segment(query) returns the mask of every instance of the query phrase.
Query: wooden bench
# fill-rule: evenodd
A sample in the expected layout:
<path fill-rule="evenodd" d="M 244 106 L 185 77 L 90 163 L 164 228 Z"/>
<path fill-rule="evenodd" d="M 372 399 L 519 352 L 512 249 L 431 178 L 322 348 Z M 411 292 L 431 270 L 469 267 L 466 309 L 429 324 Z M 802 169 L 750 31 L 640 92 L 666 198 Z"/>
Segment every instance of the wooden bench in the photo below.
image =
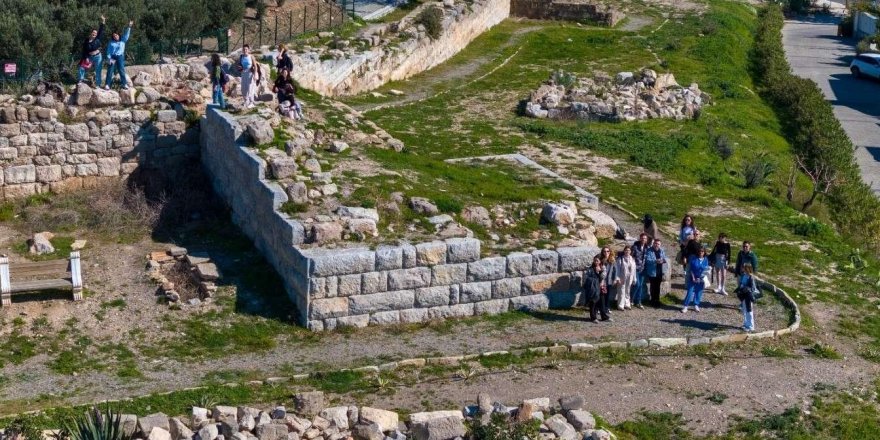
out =
<path fill-rule="evenodd" d="M 74 302 L 82 299 L 82 281 L 80 255 L 78 251 L 71 252 L 69 259 L 34 262 L 14 263 L 10 264 L 7 257 L 0 257 L 0 306 L 11 306 L 11 295 L 15 293 L 49 290 L 72 290 Z"/>

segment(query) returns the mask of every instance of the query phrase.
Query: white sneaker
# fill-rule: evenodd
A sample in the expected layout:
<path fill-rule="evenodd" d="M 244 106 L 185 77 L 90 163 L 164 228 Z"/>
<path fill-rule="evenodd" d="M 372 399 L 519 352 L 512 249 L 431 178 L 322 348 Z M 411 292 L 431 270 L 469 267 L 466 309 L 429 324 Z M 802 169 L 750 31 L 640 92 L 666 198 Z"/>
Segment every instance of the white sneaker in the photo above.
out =
<path fill-rule="evenodd" d="M 110 90 L 110 86 L 109 85 L 105 85 L 104 88 L 104 90 Z"/>
<path fill-rule="evenodd" d="M 700 308 L 699 306 L 695 306 L 694 308 L 695 312 L 700 312 Z"/>
<path fill-rule="evenodd" d="M 681 311 L 681 313 L 687 313 L 688 311 L 688 307 L 683 307 Z"/>
<path fill-rule="evenodd" d="M 722 292 L 722 288 L 720 287 L 716 287 L 714 290 L 714 291 L 716 294 L 720 294 Z"/>
<path fill-rule="evenodd" d="M 725 296 L 728 296 L 728 291 L 727 293 L 726 289 L 722 289 L 721 294 Z"/>
<path fill-rule="evenodd" d="M 127 85 L 126 85 L 122 87 L 122 90 L 129 90 L 129 86 Z"/>

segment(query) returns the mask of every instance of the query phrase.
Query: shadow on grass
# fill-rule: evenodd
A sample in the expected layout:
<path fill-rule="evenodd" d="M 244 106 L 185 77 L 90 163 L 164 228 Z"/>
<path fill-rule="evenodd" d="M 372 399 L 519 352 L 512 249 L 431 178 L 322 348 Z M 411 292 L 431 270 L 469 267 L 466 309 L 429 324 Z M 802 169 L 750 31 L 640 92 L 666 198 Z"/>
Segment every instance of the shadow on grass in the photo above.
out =
<path fill-rule="evenodd" d="M 665 323 L 676 324 L 683 327 L 692 328 L 704 331 L 709 331 L 731 329 L 738 329 L 739 327 L 712 322 L 700 321 L 693 319 L 661 319 L 660 321 Z"/>

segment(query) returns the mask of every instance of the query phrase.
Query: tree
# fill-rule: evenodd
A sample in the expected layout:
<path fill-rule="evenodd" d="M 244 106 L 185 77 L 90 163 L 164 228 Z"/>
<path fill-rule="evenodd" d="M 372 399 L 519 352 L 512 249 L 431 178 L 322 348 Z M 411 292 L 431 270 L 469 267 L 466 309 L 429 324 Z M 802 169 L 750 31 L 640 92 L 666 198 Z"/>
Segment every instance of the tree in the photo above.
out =
<path fill-rule="evenodd" d="M 838 171 L 827 163 L 814 161 L 810 161 L 800 156 L 795 157 L 799 168 L 811 179 L 813 187 L 812 194 L 804 204 L 801 209 L 802 212 L 806 211 L 813 203 L 819 194 L 826 195 L 835 187 L 840 184 L 841 180 Z"/>

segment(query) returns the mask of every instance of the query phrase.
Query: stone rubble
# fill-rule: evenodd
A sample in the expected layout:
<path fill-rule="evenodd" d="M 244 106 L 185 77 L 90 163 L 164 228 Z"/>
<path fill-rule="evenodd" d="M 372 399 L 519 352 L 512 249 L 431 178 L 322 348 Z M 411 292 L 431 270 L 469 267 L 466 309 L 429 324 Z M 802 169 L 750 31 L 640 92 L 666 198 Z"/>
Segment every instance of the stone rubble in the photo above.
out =
<path fill-rule="evenodd" d="M 569 73 L 559 71 L 553 72 L 548 80 L 532 93 L 525 105 L 525 114 L 530 117 L 555 119 L 618 122 L 665 118 L 681 120 L 698 118 L 702 107 L 710 102 L 710 98 L 695 82 L 686 88 L 678 85 L 672 73 L 658 74 L 650 69 L 644 69 L 637 74 L 630 72 L 620 72 L 613 78 L 601 72 L 596 74 L 594 78 L 579 78 Z"/>
<path fill-rule="evenodd" d="M 186 248 L 178 247 L 173 247 L 167 250 L 151 252 L 147 257 L 147 275 L 158 285 L 157 294 L 166 300 L 169 306 L 177 306 L 181 304 L 180 286 L 176 286 L 174 282 L 170 281 L 166 275 L 170 270 L 182 270 L 189 274 L 192 283 L 198 291 L 198 298 L 193 298 L 186 300 L 185 304 L 193 306 L 209 301 L 217 289 L 216 283 L 221 277 L 219 270 L 206 253 L 190 254 Z"/>

